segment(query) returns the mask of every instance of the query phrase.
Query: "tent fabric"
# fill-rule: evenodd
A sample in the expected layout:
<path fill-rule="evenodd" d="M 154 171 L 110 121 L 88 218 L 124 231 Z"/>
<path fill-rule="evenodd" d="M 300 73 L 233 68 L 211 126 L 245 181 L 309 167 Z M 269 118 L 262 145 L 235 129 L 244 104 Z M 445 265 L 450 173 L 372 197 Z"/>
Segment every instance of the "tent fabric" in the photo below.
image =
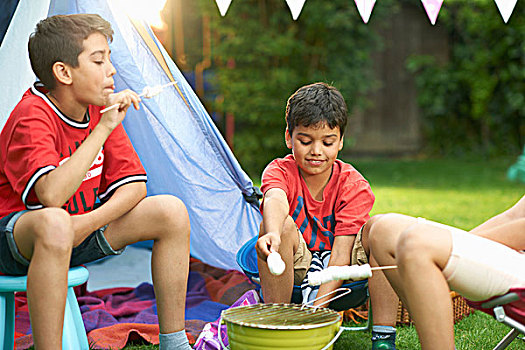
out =
<path fill-rule="evenodd" d="M 3 127 L 11 111 L 31 84 L 35 81 L 35 77 L 31 69 L 27 49 L 27 44 L 29 36 L 34 30 L 36 23 L 47 15 L 50 0 L 41 0 L 36 4 L 29 0 L 20 0 L 12 17 L 10 24 L 7 29 L 0 48 L 0 80 L 3 86 L 2 93 L 0 97 L 0 127 Z"/>
<path fill-rule="evenodd" d="M 213 266 L 229 269 L 239 269 L 235 262 L 235 254 L 241 245 L 256 234 L 261 218 L 257 205 L 248 203 L 244 198 L 253 194 L 255 190 L 251 181 L 242 169 L 201 103 L 181 73 L 157 39 L 146 24 L 146 32 L 159 49 L 179 89 L 170 87 L 151 99 L 144 99 L 139 111 L 130 108 L 123 124 L 148 174 L 148 195 L 172 194 L 180 198 L 187 206 L 191 224 L 191 255 Z M 9 79 L 3 79 L 5 86 L 17 86 L 17 92 L 0 97 L 0 122 L 2 127 L 10 111 L 35 77 L 22 58 L 27 59 L 27 39 L 38 21 L 47 15 L 81 13 L 97 13 L 110 22 L 115 33 L 110 47 L 112 51 L 112 61 L 117 71 L 114 77 L 116 90 L 130 89 L 141 93 L 146 86 L 166 85 L 171 80 L 157 60 L 126 14 L 109 0 L 61 0 L 41 1 L 37 4 L 28 0 L 21 0 L 19 4 L 0 50 L 0 63 L 2 78 L 8 73 L 2 64 L 17 56 L 16 65 L 9 69 Z M 14 38 L 11 27 L 22 28 L 22 34 Z"/>

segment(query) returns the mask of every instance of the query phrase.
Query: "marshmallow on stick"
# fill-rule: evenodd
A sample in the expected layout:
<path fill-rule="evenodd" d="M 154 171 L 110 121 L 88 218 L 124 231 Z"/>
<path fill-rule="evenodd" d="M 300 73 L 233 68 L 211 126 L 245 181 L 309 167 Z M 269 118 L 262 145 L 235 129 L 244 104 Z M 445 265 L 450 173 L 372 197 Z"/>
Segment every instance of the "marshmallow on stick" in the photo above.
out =
<path fill-rule="evenodd" d="M 272 252 L 268 255 L 267 260 L 268 268 L 273 275 L 280 275 L 284 272 L 285 268 L 285 264 L 280 255 L 278 252 Z"/>
<path fill-rule="evenodd" d="M 177 83 L 175 82 L 171 82 L 163 85 L 154 86 L 150 87 L 151 86 L 146 86 L 143 90 L 141 94 L 139 94 L 139 97 L 148 98 L 148 99 L 153 97 L 161 93 L 163 89 L 169 86 L 174 85 Z M 101 113 L 102 114 L 110 110 L 117 108 L 120 104 L 118 103 L 105 108 L 100 111 Z"/>
<path fill-rule="evenodd" d="M 340 280 L 362 280 L 371 277 L 373 270 L 398 268 L 395 266 L 391 266 L 377 267 L 371 268 L 369 264 L 362 265 L 340 266 L 330 266 L 324 270 L 310 273 L 308 278 L 308 282 L 310 286 L 317 286 L 331 281 Z"/>

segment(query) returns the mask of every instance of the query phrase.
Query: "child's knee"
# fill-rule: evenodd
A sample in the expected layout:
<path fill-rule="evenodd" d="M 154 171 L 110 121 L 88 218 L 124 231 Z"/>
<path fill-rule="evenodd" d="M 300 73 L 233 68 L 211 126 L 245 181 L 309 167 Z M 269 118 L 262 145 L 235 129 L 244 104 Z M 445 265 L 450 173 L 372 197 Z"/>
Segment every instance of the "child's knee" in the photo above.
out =
<path fill-rule="evenodd" d="M 70 215 L 65 210 L 57 208 L 46 208 L 41 211 L 37 217 L 38 223 L 35 224 L 35 244 L 39 244 L 48 250 L 57 252 L 59 254 L 68 252 L 72 249 L 75 235 Z"/>
<path fill-rule="evenodd" d="M 419 225 L 415 225 L 408 228 L 400 234 L 397 244 L 396 249 L 396 258 L 400 264 L 409 263 L 414 260 L 426 256 L 427 248 L 429 243 Z"/>
<path fill-rule="evenodd" d="M 156 212 L 158 216 L 155 220 L 159 223 L 175 224 L 176 225 L 189 225 L 189 219 L 187 209 L 185 205 L 182 200 L 175 196 L 169 195 L 158 195 L 160 196 L 150 197 L 157 203 L 152 203 L 156 208 Z"/>
<path fill-rule="evenodd" d="M 368 241 L 371 247 L 376 247 L 384 245 L 386 239 L 392 235 L 391 228 L 392 230 L 392 221 L 396 219 L 396 214 L 390 214 L 381 214 L 373 216 L 365 225 L 363 232 L 363 234 Z"/>

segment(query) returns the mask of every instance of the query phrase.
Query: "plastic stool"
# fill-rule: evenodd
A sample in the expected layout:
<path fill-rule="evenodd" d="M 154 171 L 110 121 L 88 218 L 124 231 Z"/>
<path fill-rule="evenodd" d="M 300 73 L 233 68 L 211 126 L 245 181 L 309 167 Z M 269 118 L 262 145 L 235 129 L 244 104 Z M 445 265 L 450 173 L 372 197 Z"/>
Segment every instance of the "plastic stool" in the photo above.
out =
<path fill-rule="evenodd" d="M 73 287 L 86 282 L 88 278 L 89 274 L 87 269 L 83 267 L 74 267 L 69 270 L 68 277 L 68 288 L 64 318 L 63 336 L 62 349 L 70 349 L 89 350 L 87 337 L 79 306 L 74 292 Z M 27 276 L 0 276 L 0 345 L 2 350 L 12 350 L 14 346 L 15 320 L 15 303 L 14 292 L 22 291 L 26 291 L 27 280 Z"/>

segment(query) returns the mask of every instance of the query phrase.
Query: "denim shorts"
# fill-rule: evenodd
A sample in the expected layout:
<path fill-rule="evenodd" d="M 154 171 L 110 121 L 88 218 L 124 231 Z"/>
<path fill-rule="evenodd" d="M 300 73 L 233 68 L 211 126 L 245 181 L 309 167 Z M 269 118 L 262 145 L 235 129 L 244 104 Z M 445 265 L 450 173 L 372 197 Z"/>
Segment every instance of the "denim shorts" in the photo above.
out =
<path fill-rule="evenodd" d="M 16 222 L 26 211 L 22 211 L 12 213 L 0 219 L 0 272 L 7 275 L 23 275 L 27 274 L 30 261 L 25 258 L 19 251 L 16 245 L 13 235 L 13 229 Z M 119 255 L 123 252 L 125 248 L 114 251 L 105 238 L 104 233 L 107 225 L 90 234 L 81 244 L 73 248 L 70 264 L 71 267 L 80 265 L 97 260 L 104 257 L 114 255 Z"/>

